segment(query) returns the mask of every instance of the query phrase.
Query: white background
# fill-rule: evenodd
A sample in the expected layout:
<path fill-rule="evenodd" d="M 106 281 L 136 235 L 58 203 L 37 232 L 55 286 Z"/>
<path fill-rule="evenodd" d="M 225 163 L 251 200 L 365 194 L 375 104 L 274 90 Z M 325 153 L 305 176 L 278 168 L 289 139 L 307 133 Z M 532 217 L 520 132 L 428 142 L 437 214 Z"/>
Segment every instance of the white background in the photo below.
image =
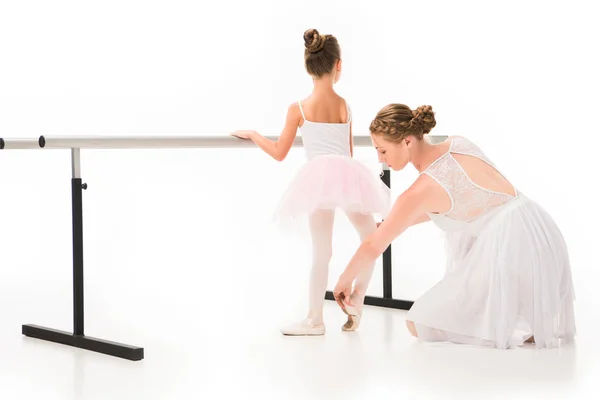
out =
<path fill-rule="evenodd" d="M 434 135 L 465 135 L 480 145 L 519 189 L 554 215 L 569 245 L 577 294 L 578 327 L 583 337 L 597 327 L 600 301 L 596 288 L 599 275 L 597 194 L 599 77 L 597 13 L 593 2 L 509 1 L 498 3 L 455 1 L 217 1 L 0 1 L 0 138 L 36 138 L 40 135 L 225 135 L 236 129 L 255 129 L 266 135 L 279 135 L 287 105 L 310 94 L 311 82 L 303 67 L 303 31 L 311 27 L 337 36 L 342 47 L 343 76 L 337 90 L 352 104 L 355 135 L 365 135 L 375 112 L 390 102 L 433 105 L 438 123 Z M 71 286 L 70 159 L 68 151 L 0 151 L 0 378 L 2 399 L 45 393 L 46 398 L 187 398 L 186 392 L 238 393 L 228 379 L 245 379 L 261 388 L 265 397 L 282 389 L 274 382 L 317 379 L 316 371 L 299 378 L 266 361 L 256 368 L 257 357 L 279 351 L 282 363 L 298 362 L 304 352 L 314 351 L 329 362 L 344 351 L 334 337 L 324 343 L 326 356 L 318 345 L 294 341 L 292 353 L 276 332 L 281 324 L 304 316 L 310 251 L 306 240 L 279 235 L 268 223 L 279 196 L 303 160 L 302 149 L 295 149 L 281 165 L 254 149 L 82 151 L 82 173 L 90 188 L 84 192 L 84 237 L 87 334 L 147 347 L 144 363 L 132 364 L 21 338 L 20 324 L 30 323 L 71 330 Z M 439 279 L 445 266 L 440 232 L 429 224 L 412 229 L 394 242 L 394 297 L 413 300 Z M 335 235 L 330 288 L 359 243 L 342 215 Z M 384 343 L 408 347 L 402 312 L 373 310 L 384 321 L 393 314 L 394 324 L 385 328 Z M 396 196 L 417 174 L 411 168 L 393 175 L 392 186 Z M 366 393 L 383 395 L 394 379 L 381 379 L 376 389 L 367 381 L 358 386 Z M 375 150 L 360 147 L 355 156 L 377 170 Z M 375 337 L 382 321 L 365 319 L 362 337 Z M 337 333 L 342 316 L 327 303 L 333 319 L 327 329 Z M 381 271 L 377 271 L 369 292 L 381 296 Z M 579 358 L 578 375 L 587 378 L 595 370 Z M 306 395 L 315 398 L 337 386 L 320 381 L 324 390 Z M 366 367 L 350 379 L 374 373 Z M 580 393 L 586 378 L 572 388 Z M 383 362 L 395 363 L 396 358 L 388 354 Z M 224 371 L 234 367 L 240 375 Z M 250 379 L 248 369 L 258 368 Z"/>

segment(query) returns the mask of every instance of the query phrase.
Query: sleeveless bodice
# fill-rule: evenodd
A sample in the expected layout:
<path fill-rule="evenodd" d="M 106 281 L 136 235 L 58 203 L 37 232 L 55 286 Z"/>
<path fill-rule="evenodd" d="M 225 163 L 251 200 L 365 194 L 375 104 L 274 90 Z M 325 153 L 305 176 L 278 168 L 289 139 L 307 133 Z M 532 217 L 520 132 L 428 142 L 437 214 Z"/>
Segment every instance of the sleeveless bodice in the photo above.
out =
<path fill-rule="evenodd" d="M 329 123 L 313 122 L 306 120 L 301 104 L 299 103 L 300 108 L 304 121 L 303 125 L 299 129 L 302 139 L 304 149 L 308 160 L 321 155 L 337 155 L 350 156 L 350 112 L 348 108 L 348 122 L 344 123 Z"/>

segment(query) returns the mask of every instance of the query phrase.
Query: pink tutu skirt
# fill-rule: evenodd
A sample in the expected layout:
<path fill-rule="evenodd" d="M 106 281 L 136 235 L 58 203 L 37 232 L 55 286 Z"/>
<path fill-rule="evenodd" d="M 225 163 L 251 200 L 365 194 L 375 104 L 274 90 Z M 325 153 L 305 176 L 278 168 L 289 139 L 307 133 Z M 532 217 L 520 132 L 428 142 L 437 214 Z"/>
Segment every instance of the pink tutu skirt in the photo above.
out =
<path fill-rule="evenodd" d="M 276 210 L 274 217 L 281 222 L 288 220 L 294 220 L 302 216 L 306 216 L 318 210 L 331 210 L 340 209 L 346 212 L 353 212 L 378 215 L 384 219 L 390 208 L 390 190 L 381 180 L 379 175 L 370 170 L 362 163 L 348 156 L 340 155 L 322 155 L 309 160 L 299 171 L 284 193 Z"/>

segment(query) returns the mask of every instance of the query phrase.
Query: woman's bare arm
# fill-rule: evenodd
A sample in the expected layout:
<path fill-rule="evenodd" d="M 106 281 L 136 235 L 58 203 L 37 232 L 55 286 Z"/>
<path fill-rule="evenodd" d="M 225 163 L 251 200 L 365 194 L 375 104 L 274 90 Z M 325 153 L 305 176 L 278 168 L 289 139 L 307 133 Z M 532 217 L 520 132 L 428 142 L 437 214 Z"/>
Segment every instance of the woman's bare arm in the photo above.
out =
<path fill-rule="evenodd" d="M 426 175 L 421 175 L 395 202 L 390 213 L 377 230 L 363 241 L 342 274 L 336 288 L 342 290 L 350 286 L 358 274 L 363 268 L 372 263 L 382 254 L 392 241 L 405 231 L 408 227 L 430 220 L 425 213 L 436 212 L 446 209 L 450 199 L 442 187 Z"/>

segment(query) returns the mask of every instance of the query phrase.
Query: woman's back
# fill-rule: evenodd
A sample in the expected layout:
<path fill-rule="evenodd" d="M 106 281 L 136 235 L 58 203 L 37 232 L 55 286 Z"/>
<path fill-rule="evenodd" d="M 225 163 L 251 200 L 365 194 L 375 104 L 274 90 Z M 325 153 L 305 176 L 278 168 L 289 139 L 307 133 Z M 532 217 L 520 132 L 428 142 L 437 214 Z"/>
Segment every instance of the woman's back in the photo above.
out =
<path fill-rule="evenodd" d="M 491 210 L 507 203 L 518 196 L 518 192 L 486 156 L 481 149 L 467 139 L 459 136 L 449 137 L 448 150 L 421 173 L 431 177 L 445 190 L 448 195 L 446 211 L 440 214 L 446 217 L 463 222 L 471 222 Z"/>

